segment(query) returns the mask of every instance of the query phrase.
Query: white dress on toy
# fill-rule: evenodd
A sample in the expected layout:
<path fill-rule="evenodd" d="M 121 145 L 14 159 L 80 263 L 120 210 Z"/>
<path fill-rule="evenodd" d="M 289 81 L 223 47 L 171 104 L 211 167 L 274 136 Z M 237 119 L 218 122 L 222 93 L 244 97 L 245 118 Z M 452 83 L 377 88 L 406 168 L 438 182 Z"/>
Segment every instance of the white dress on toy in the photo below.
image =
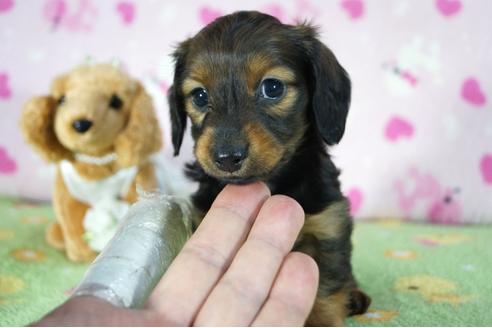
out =
<path fill-rule="evenodd" d="M 71 195 L 76 199 L 90 206 L 84 217 L 83 224 L 85 231 L 84 238 L 93 250 L 100 252 L 114 235 L 131 205 L 122 199 L 128 192 L 138 172 L 138 167 L 134 166 L 118 170 L 116 173 L 103 179 L 91 181 L 80 176 L 70 161 L 61 161 L 59 165 L 62 177 Z M 185 179 L 183 175 L 171 165 L 164 165 L 156 155 L 151 158 L 154 165 L 160 193 L 185 197 L 189 195 L 190 185 Z M 91 163 L 103 165 L 109 163 L 103 158 L 91 158 Z M 112 161 L 116 159 L 116 154 L 110 154 L 107 160 Z M 88 162 L 89 159 L 85 157 L 81 160 Z"/>

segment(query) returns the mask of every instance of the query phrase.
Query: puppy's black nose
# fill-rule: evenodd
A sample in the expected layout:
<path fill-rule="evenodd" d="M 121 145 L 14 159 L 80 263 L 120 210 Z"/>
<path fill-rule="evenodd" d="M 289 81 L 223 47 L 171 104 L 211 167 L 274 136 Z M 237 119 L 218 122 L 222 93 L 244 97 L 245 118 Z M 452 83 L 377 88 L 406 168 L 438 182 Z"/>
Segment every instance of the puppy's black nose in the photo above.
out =
<path fill-rule="evenodd" d="M 88 131 L 92 125 L 92 122 L 88 120 L 84 119 L 80 119 L 73 122 L 72 127 L 79 133 L 84 133 Z"/>
<path fill-rule="evenodd" d="M 231 173 L 239 170 L 241 167 L 244 161 L 247 156 L 247 148 L 241 149 L 236 149 L 229 151 L 219 151 L 215 152 L 214 157 L 215 163 L 220 170 L 226 171 Z"/>

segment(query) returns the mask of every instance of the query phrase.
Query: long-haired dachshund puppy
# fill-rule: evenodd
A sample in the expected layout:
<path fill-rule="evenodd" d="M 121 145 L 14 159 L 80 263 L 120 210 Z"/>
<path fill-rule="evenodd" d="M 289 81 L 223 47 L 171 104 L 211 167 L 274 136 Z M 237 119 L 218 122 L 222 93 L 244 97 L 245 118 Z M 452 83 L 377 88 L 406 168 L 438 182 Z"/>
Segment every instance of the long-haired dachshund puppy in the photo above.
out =
<path fill-rule="evenodd" d="M 307 325 L 342 325 L 346 316 L 366 312 L 371 299 L 358 289 L 351 269 L 351 242 L 352 222 L 348 212 L 347 200 L 340 191 L 339 172 L 330 159 L 325 146 L 337 144 L 343 136 L 350 101 L 351 85 L 347 74 L 330 50 L 318 40 L 316 30 L 308 25 L 286 26 L 273 17 L 256 12 L 238 12 L 217 19 L 193 37 L 181 43 L 174 54 L 176 65 L 173 85 L 169 93 L 173 143 L 176 156 L 179 152 L 187 122 L 187 117 L 191 118 L 196 162 L 188 165 L 188 175 L 199 182 L 199 189 L 193 196 L 194 205 L 201 211 L 207 211 L 220 190 L 228 183 L 242 184 L 258 180 L 266 181 L 273 194 L 289 195 L 300 203 L 306 214 L 305 224 L 294 248 L 310 255 L 317 261 L 320 272 L 320 283 L 316 301 Z"/>

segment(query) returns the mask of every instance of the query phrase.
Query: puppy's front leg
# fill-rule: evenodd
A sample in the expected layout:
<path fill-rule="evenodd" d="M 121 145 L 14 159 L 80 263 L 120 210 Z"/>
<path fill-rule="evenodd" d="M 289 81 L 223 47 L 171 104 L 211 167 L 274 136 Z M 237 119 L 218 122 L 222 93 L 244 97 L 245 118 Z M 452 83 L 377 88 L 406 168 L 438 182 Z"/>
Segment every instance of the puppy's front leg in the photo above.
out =
<path fill-rule="evenodd" d="M 309 326 L 343 326 L 345 319 L 349 313 L 348 307 L 350 301 L 349 297 L 351 284 L 352 280 L 350 264 L 348 260 L 344 258 L 350 250 L 345 249 L 342 240 L 326 239 L 328 240 L 319 240 L 315 237 L 311 235 L 304 235 L 298 244 L 294 249 L 306 253 L 314 258 L 318 265 L 320 273 L 318 293 L 311 313 L 306 323 Z"/>
<path fill-rule="evenodd" d="M 320 279 L 317 297 L 311 313 L 306 323 L 310 326 L 343 326 L 347 316 L 366 312 L 371 299 L 358 289 L 352 274 L 351 259 L 351 244 L 352 222 L 348 214 L 346 201 L 340 201 L 332 204 L 323 211 L 315 215 L 308 215 L 295 248 L 296 250 L 304 252 L 313 257 L 317 263 L 320 271 Z"/>

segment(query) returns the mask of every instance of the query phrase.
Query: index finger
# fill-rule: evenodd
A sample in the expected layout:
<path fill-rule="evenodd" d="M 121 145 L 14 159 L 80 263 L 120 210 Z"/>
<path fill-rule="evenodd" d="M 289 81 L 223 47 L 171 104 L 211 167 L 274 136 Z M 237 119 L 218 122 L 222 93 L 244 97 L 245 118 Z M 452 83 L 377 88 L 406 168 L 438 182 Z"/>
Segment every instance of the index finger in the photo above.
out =
<path fill-rule="evenodd" d="M 174 325 L 190 325 L 202 304 L 216 283 L 225 271 L 239 248 L 246 238 L 255 218 L 264 202 L 269 196 L 270 192 L 264 183 L 256 183 L 244 186 L 227 185 L 217 197 L 209 211 L 196 231 L 180 252 L 156 287 L 149 301 L 149 307 L 162 314 L 164 321 Z"/>

